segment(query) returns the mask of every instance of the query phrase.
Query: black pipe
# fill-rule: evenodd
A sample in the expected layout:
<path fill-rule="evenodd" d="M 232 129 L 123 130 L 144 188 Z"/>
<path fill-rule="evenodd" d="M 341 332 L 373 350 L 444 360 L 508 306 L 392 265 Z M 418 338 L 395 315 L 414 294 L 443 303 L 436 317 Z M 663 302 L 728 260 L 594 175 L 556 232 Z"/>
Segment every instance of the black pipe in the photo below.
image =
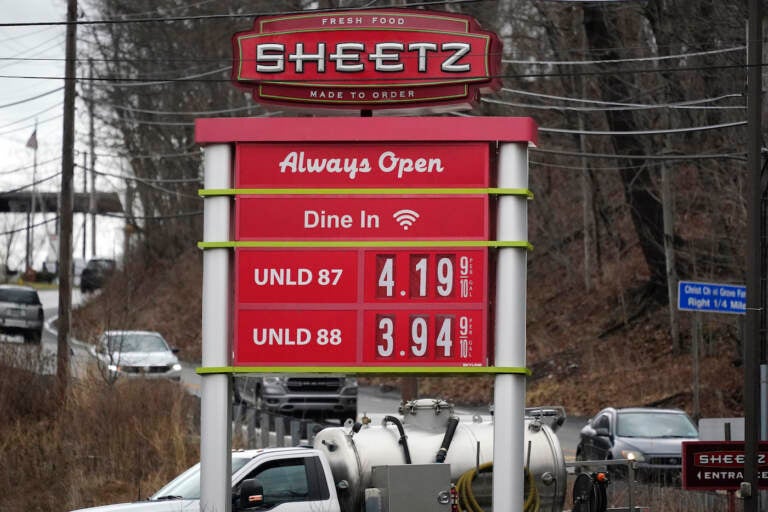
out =
<path fill-rule="evenodd" d="M 436 463 L 442 463 L 446 460 L 447 453 L 459 422 L 458 418 L 454 417 L 449 418 L 447 428 L 439 450 L 438 451 L 435 459 Z"/>
<path fill-rule="evenodd" d="M 383 420 L 384 426 L 388 423 L 393 423 L 397 428 L 400 434 L 399 443 L 402 445 L 406 464 L 411 464 L 411 458 L 407 442 L 407 437 L 405 433 L 404 428 L 402 424 L 398 418 L 393 416 L 385 416 Z"/>

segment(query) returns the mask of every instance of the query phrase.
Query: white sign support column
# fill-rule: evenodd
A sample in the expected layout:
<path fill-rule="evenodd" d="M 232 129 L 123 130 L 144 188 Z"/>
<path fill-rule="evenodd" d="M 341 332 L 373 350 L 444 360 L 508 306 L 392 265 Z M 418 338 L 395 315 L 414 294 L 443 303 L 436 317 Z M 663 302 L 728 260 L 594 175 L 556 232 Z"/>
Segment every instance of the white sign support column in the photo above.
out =
<path fill-rule="evenodd" d="M 207 512 L 231 512 L 231 379 L 228 373 L 201 374 L 201 491 L 200 510 Z M 202 346 L 202 368 L 231 366 L 231 305 L 232 301 L 231 252 L 229 248 L 207 248 L 203 256 Z M 205 146 L 204 171 L 204 184 L 206 189 L 228 189 L 232 187 L 232 148 L 228 143 Z M 208 242 L 225 242 L 230 240 L 231 201 L 228 196 L 206 198 L 204 202 L 204 226 L 203 241 Z"/>
<path fill-rule="evenodd" d="M 498 374 L 495 378 L 494 401 L 494 446 L 493 503 L 494 508 L 514 511 L 523 509 L 524 495 L 524 427 L 526 376 L 521 374 Z M 494 334 L 495 366 L 524 368 L 526 364 L 526 280 L 527 248 L 502 247 L 498 250 Z M 501 196 L 498 203 L 496 241 L 527 240 L 527 196 Z M 498 177 L 498 188 L 528 189 L 527 143 L 505 143 L 500 146 Z"/>

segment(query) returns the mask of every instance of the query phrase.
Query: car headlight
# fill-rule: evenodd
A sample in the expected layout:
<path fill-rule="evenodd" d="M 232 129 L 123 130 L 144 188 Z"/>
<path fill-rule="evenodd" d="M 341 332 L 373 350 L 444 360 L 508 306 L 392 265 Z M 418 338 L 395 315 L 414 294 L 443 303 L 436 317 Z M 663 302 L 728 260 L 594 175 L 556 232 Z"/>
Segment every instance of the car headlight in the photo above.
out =
<path fill-rule="evenodd" d="M 645 460 L 644 454 L 642 452 L 635 450 L 621 450 L 622 458 L 627 459 L 633 461 L 641 462 Z"/>
<path fill-rule="evenodd" d="M 172 365 L 172 370 L 175 371 L 181 371 L 182 367 L 181 364 L 177 363 L 176 363 Z"/>
<path fill-rule="evenodd" d="M 263 377 L 263 393 L 268 394 L 282 394 L 286 392 L 283 386 L 285 379 L 284 377 L 273 376 Z"/>

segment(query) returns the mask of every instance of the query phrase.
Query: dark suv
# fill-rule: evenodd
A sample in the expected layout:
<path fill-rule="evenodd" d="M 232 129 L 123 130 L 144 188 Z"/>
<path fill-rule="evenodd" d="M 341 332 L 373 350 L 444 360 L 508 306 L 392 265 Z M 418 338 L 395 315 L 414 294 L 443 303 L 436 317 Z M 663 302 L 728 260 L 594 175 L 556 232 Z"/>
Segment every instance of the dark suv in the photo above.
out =
<path fill-rule="evenodd" d="M 42 335 L 44 315 L 38 292 L 33 288 L 27 286 L 9 285 L 0 285 L 0 332 L 11 335 L 20 334 L 24 335 L 24 340 L 39 343 Z"/>
<path fill-rule="evenodd" d="M 82 293 L 90 292 L 103 287 L 107 279 L 111 276 L 115 269 L 116 265 L 115 261 L 112 259 L 101 258 L 101 259 L 90 259 L 81 274 L 80 281 L 80 289 Z"/>

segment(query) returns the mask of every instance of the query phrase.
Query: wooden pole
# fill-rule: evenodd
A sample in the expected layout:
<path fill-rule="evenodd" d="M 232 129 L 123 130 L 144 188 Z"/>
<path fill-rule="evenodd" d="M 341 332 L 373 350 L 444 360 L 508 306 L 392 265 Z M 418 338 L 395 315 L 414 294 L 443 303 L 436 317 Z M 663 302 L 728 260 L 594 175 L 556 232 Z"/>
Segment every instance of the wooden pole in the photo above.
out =
<path fill-rule="evenodd" d="M 76 34 L 77 0 L 67 0 L 66 56 L 62 146 L 62 167 L 59 220 L 60 224 L 59 242 L 59 289 L 57 355 L 57 389 L 59 396 L 63 399 L 67 391 L 70 370 L 69 366 L 69 340 L 71 320 L 71 303 L 72 285 L 71 281 L 72 261 L 72 230 L 74 155 L 74 123 L 76 56 Z"/>

